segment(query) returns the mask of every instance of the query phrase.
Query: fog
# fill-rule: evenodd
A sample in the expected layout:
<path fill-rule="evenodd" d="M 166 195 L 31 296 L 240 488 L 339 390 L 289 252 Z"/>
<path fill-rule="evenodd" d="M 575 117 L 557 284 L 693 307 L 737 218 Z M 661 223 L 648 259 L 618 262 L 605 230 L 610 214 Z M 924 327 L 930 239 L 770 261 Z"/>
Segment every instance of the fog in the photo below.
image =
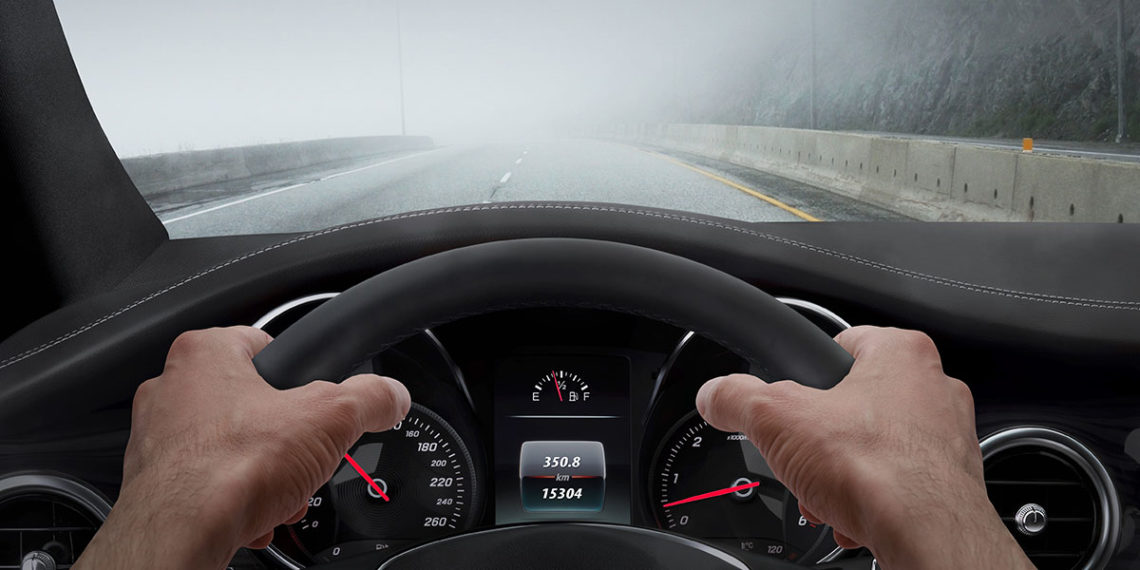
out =
<path fill-rule="evenodd" d="M 96 113 L 120 156 L 316 138 L 401 133 L 397 11 L 402 44 L 407 134 L 429 135 L 444 143 L 576 134 L 613 122 L 703 120 L 709 99 L 737 87 L 740 74 L 759 53 L 799 59 L 808 53 L 809 6 L 800 1 L 714 0 L 700 2 L 671 0 L 633 1 L 584 0 L 546 4 L 526 1 L 405 0 L 397 7 L 396 1 L 200 0 L 194 2 L 141 0 L 56 0 L 56 4 L 78 68 Z M 788 73 L 777 81 L 806 82 L 802 74 Z"/>

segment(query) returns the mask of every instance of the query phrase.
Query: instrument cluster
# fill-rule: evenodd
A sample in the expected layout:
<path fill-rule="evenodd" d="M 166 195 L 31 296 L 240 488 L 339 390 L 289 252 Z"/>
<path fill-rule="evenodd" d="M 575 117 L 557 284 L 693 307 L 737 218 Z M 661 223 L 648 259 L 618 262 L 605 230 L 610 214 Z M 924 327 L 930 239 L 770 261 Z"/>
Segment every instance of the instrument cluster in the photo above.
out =
<path fill-rule="evenodd" d="M 557 521 L 573 521 L 640 526 L 682 534 L 728 551 L 737 558 L 776 558 L 807 565 L 832 560 L 839 552 L 829 529 L 800 517 L 797 501 L 775 478 L 763 457 L 743 435 L 716 431 L 696 414 L 693 402 L 698 387 L 709 378 L 752 369 L 746 360 L 699 336 L 650 319 L 589 309 L 524 309 L 468 318 L 421 333 L 363 363 L 351 373 L 372 372 L 400 379 L 409 389 L 415 404 L 406 418 L 391 431 L 363 436 L 330 478 L 310 499 L 305 519 L 277 528 L 268 554 L 280 567 L 300 568 L 363 556 L 378 564 L 411 546 L 473 529 Z M 257 323 L 274 335 L 332 294 L 294 304 Z M 785 300 L 833 335 L 847 325 L 832 313 L 803 301 Z"/>

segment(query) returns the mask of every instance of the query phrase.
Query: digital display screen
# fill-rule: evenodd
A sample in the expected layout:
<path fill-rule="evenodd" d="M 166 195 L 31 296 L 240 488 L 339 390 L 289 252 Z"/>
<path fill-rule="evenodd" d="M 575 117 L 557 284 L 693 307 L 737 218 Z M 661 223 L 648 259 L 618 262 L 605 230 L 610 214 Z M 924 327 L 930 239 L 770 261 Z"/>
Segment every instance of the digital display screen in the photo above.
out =
<path fill-rule="evenodd" d="M 622 357 L 586 355 L 519 356 L 500 361 L 495 368 L 495 414 L 494 427 L 496 507 L 496 524 L 557 520 L 586 520 L 619 523 L 630 523 L 630 436 L 629 361 Z"/>
<path fill-rule="evenodd" d="M 519 474 L 521 497 L 524 510 L 531 512 L 547 511 L 552 512 L 600 512 L 604 506 L 606 472 L 604 448 L 602 443 L 595 441 L 525 441 L 522 445 L 519 462 L 520 470 Z"/>

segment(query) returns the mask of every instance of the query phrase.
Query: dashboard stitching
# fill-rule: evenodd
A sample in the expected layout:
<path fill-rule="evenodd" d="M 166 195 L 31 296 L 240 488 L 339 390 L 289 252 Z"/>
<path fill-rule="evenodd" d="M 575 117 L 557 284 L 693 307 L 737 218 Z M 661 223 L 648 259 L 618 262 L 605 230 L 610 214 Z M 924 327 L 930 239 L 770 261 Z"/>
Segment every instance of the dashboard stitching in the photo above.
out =
<path fill-rule="evenodd" d="M 375 224 L 442 214 L 481 211 L 540 209 L 591 211 L 626 214 L 688 223 L 730 231 L 794 247 L 902 276 L 977 293 L 984 293 L 1024 300 L 1098 309 L 1140 311 L 1140 301 L 1113 301 L 1016 291 L 940 277 L 897 267 L 794 240 L 752 230 L 739 226 L 684 216 L 637 209 L 567 204 L 503 204 L 499 205 L 476 205 L 445 208 L 400 214 L 338 226 L 305 234 L 243 255 L 201 271 L 146 296 L 130 304 L 50 341 L 0 361 L 0 370 L 56 346 L 153 299 L 207 275 L 256 256 L 310 239 L 342 231 Z"/>

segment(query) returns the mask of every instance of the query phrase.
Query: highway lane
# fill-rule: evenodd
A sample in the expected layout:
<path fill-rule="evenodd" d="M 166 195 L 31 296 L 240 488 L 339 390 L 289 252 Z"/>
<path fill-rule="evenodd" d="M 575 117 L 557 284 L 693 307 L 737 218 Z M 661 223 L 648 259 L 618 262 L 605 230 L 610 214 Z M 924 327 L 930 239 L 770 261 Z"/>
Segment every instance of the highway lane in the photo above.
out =
<path fill-rule="evenodd" d="M 895 219 L 890 214 L 849 200 L 807 187 L 797 190 L 795 183 L 716 162 L 678 155 L 670 156 L 614 142 L 576 139 L 455 146 L 385 158 L 315 178 L 302 176 L 295 181 L 285 180 L 275 187 L 161 212 L 160 216 L 172 237 L 311 231 L 350 222 L 416 210 L 480 203 L 540 200 L 609 202 L 630 205 L 661 207 L 751 221 Z"/>

